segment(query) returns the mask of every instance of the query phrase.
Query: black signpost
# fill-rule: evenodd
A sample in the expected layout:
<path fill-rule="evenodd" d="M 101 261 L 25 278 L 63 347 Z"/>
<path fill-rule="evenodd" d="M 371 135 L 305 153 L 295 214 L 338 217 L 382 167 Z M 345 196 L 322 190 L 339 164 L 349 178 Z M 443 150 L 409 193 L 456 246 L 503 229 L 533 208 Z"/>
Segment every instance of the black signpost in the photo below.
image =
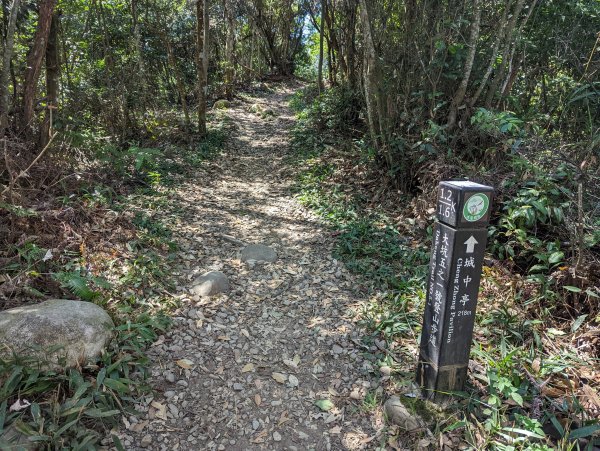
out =
<path fill-rule="evenodd" d="M 450 392 L 463 390 L 466 378 L 475 317 L 475 313 L 487 235 L 493 188 L 468 181 L 445 181 L 439 185 L 436 223 L 433 232 L 431 259 L 417 373 L 417 381 L 428 399 L 441 399 Z"/>

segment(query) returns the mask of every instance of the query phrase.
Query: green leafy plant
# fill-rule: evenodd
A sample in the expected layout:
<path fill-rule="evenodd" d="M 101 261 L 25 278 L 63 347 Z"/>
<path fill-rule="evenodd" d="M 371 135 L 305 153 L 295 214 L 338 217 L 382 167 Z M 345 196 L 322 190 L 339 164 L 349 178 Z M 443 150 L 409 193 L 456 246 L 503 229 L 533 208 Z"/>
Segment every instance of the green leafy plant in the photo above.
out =
<path fill-rule="evenodd" d="M 504 135 L 513 136 L 517 136 L 521 134 L 523 121 L 510 112 L 504 111 L 497 112 L 485 109 L 486 108 L 478 108 L 475 113 L 471 118 L 471 124 L 475 126 L 483 132 L 496 136 Z"/>
<path fill-rule="evenodd" d="M 70 291 L 75 295 L 80 298 L 87 301 L 92 301 L 98 299 L 101 295 L 100 289 L 109 290 L 113 287 L 105 278 L 91 275 L 82 271 L 61 271 L 63 272 L 54 273 L 53 276 L 56 280 L 60 282 L 62 286 Z"/>
<path fill-rule="evenodd" d="M 162 316 L 142 315 L 132 321 L 127 321 L 116 328 L 116 337 L 108 350 L 97 364 L 81 369 L 70 369 L 65 372 L 38 369 L 37 361 L 18 357 L 14 360 L 0 360 L 0 433 L 11 427 L 26 438 L 28 443 L 34 442 L 37 446 L 46 449 L 70 449 L 85 450 L 96 449 L 109 430 L 117 424 L 122 413 L 134 411 L 133 404 L 135 398 L 149 390 L 144 381 L 147 370 L 148 361 L 142 350 L 157 337 L 157 331 L 163 331 L 168 324 L 168 320 Z M 8 409 L 15 401 L 26 399 L 29 404 L 22 409 L 14 411 Z M 0 440 L 0 447 L 11 446 L 7 441 Z"/>

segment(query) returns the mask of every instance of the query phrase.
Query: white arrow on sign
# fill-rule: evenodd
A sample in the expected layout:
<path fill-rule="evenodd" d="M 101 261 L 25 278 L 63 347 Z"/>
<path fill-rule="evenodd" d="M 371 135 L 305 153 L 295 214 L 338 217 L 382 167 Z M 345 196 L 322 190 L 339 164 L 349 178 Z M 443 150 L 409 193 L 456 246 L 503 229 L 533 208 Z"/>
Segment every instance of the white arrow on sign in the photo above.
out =
<path fill-rule="evenodd" d="M 478 242 L 474 237 L 475 236 L 470 236 L 470 238 L 464 243 L 467 247 L 466 249 L 466 253 L 473 253 L 474 251 L 475 245 L 479 243 Z"/>

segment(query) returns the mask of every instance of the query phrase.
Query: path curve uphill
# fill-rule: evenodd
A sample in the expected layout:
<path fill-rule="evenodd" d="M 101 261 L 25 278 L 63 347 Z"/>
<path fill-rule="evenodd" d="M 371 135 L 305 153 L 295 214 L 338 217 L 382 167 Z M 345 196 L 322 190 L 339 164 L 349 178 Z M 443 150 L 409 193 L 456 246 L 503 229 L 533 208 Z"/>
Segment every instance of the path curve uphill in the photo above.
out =
<path fill-rule="evenodd" d="M 361 301 L 355 281 L 340 262 L 332 258 L 332 237 L 321 222 L 295 200 L 290 190 L 295 176 L 286 161 L 294 118 L 287 105 L 295 85 L 277 85 L 268 91 L 232 102 L 226 113 L 234 129 L 223 154 L 177 191 L 173 211 L 163 213 L 176 229 L 181 250 L 179 275 L 182 307 L 174 313 L 172 328 L 150 348 L 151 384 L 155 392 L 138 407 L 141 415 L 127 417 L 119 434 L 125 449 L 188 450 L 323 450 L 372 449 L 378 446 L 378 433 L 384 425 L 380 413 L 366 410 L 362 398 L 375 389 L 368 380 L 373 368 L 363 356 L 365 350 L 352 312 Z M 226 276 L 223 293 L 200 297 L 207 284 L 203 276 L 216 270 Z M 194 281 L 206 284 L 194 291 Z"/>

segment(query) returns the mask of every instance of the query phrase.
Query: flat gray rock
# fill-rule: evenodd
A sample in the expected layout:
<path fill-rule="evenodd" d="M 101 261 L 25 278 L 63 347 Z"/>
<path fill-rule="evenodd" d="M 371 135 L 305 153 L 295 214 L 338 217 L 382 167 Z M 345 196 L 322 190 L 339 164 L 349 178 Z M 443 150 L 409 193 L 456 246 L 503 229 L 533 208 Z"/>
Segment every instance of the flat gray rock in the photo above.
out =
<path fill-rule="evenodd" d="M 204 297 L 211 296 L 222 293 L 228 292 L 230 288 L 230 284 L 226 275 L 219 271 L 211 271 L 196 279 L 190 291 L 194 295 Z"/>
<path fill-rule="evenodd" d="M 252 260 L 258 262 L 275 262 L 277 259 L 277 254 L 274 249 L 268 246 L 261 244 L 252 244 L 247 246 L 242 250 L 240 259 L 245 262 Z"/>
<path fill-rule="evenodd" d="M 114 323 L 106 311 L 90 302 L 57 299 L 23 307 L 18 307 L 0 312 L 0 355 L 6 358 L 14 354 L 38 358 L 43 367 L 61 368 L 78 366 L 97 359 L 113 336 Z"/>
<path fill-rule="evenodd" d="M 407 431 L 413 431 L 422 427 L 423 427 L 423 423 L 421 419 L 408 411 L 398 396 L 392 396 L 384 403 L 384 408 L 386 416 L 389 422 L 398 426 Z"/>

